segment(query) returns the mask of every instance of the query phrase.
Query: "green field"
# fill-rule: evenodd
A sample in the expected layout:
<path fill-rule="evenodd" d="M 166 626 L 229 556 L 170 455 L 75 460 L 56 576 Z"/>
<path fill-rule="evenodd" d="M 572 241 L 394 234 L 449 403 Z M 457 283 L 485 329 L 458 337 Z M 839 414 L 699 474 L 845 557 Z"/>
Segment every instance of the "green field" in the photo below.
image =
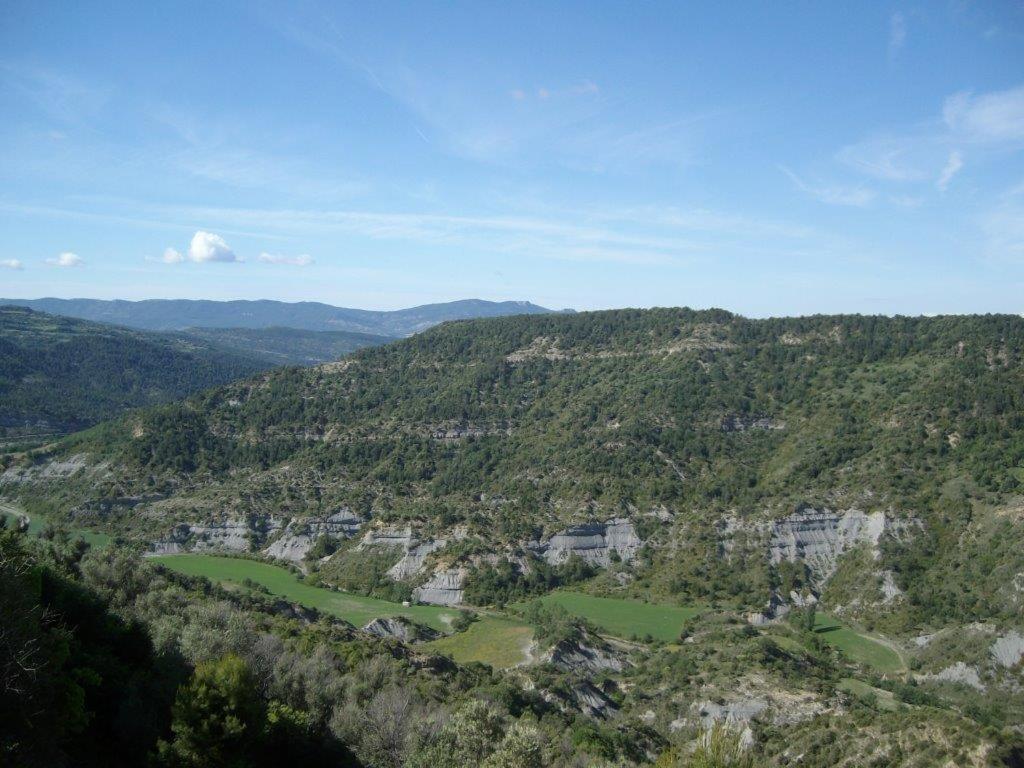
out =
<path fill-rule="evenodd" d="M 873 698 L 878 708 L 889 711 L 893 711 L 899 709 L 899 704 L 891 692 L 871 686 L 859 680 L 851 678 L 843 678 L 836 687 L 857 697 L 863 699 Z"/>
<path fill-rule="evenodd" d="M 449 621 L 457 615 L 457 610 L 432 606 L 403 606 L 399 604 L 364 596 L 338 592 L 305 584 L 294 574 L 284 568 L 253 560 L 198 554 L 181 554 L 154 557 L 152 560 L 180 573 L 192 576 L 201 576 L 220 583 L 239 584 L 247 578 L 266 588 L 273 594 L 305 606 L 334 615 L 361 627 L 374 618 L 383 617 L 402 616 L 442 631 L 450 631 Z"/>
<path fill-rule="evenodd" d="M 528 648 L 532 641 L 533 631 L 531 627 L 523 623 L 494 616 L 482 616 L 465 631 L 427 644 L 434 651 L 451 656 L 460 663 L 479 662 L 501 669 L 511 667 L 528 660 Z"/>
<path fill-rule="evenodd" d="M 538 599 L 545 605 L 558 605 L 564 608 L 571 614 L 585 619 L 608 634 L 624 638 L 643 638 L 648 635 L 657 640 L 668 642 L 677 640 L 684 622 L 699 613 L 701 609 L 674 605 L 647 603 L 626 599 L 597 597 L 574 592 L 555 592 Z M 512 607 L 521 609 L 525 602 Z"/>
<path fill-rule="evenodd" d="M 881 643 L 844 626 L 829 616 L 817 614 L 815 624 L 815 630 L 826 642 L 842 651 L 847 657 L 856 662 L 873 668 L 880 673 L 894 673 L 904 670 L 903 661 L 895 651 Z"/>

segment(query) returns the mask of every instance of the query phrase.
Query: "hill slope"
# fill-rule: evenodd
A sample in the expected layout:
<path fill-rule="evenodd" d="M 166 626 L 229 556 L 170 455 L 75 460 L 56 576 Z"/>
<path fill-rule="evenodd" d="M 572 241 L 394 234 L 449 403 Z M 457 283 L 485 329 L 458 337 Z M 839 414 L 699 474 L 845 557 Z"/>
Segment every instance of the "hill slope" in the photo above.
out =
<path fill-rule="evenodd" d="M 178 337 L 199 339 L 222 348 L 242 355 L 258 357 L 274 365 L 296 365 L 309 366 L 333 361 L 361 348 L 380 345 L 393 341 L 393 337 L 347 331 L 312 331 L 282 327 L 254 328 L 189 328 L 177 333 Z"/>
<path fill-rule="evenodd" d="M 461 525 L 485 550 L 513 552 L 573 524 L 624 518 L 647 549 L 634 566 L 633 593 L 722 600 L 756 609 L 782 584 L 809 589 L 837 604 L 881 605 L 886 593 L 902 597 L 885 604 L 907 623 L 1012 615 L 1021 606 L 1014 579 L 1024 562 L 1012 549 L 1022 536 L 1012 505 L 1024 475 L 1024 319 L 1004 316 L 921 318 L 827 317 L 754 321 L 719 311 L 627 310 L 567 316 L 538 316 L 455 323 L 318 368 L 278 370 L 114 423 L 61 449 L 120 464 L 121 492 L 137 492 L 161 477 L 161 499 L 148 521 L 163 513 L 167 522 L 228 515 L 304 515 L 341 506 L 382 522 L 408 522 L 440 541 Z M 79 503 L 102 495 L 110 512 L 110 489 L 79 486 Z M 811 568 L 793 572 L 782 560 Z"/>
<path fill-rule="evenodd" d="M 255 301 L 150 300 L 140 301 L 41 298 L 32 300 L 0 299 L 0 303 L 28 307 L 44 312 L 150 330 L 178 330 L 192 327 L 235 328 L 285 327 L 317 331 L 348 331 L 393 337 L 409 335 L 449 320 L 528 314 L 544 314 L 552 311 L 528 302 L 467 300 L 427 305 L 394 311 L 377 311 L 343 308 L 315 302 L 290 303 L 266 300 Z"/>
<path fill-rule="evenodd" d="M 66 432 L 86 427 L 130 408 L 165 402 L 269 368 L 273 364 L 247 354 L 232 352 L 200 339 L 166 336 L 45 314 L 20 307 L 0 307 L 0 426 L 12 434 L 27 432 Z"/>

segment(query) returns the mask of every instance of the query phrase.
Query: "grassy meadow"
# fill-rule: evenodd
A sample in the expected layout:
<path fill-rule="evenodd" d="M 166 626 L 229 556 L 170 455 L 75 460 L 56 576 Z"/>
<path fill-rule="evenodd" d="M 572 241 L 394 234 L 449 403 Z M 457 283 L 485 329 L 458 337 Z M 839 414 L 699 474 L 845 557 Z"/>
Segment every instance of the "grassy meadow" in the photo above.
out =
<path fill-rule="evenodd" d="M 449 623 L 458 613 L 457 609 L 418 605 L 407 606 L 370 597 L 334 591 L 305 584 L 293 573 L 281 567 L 253 560 L 201 554 L 180 554 L 154 557 L 152 560 L 180 573 L 192 576 L 201 576 L 220 583 L 241 584 L 246 578 L 264 587 L 274 594 L 302 605 L 334 615 L 361 627 L 374 618 L 382 617 L 403 616 L 441 631 L 450 631 Z"/>
<path fill-rule="evenodd" d="M 701 609 L 675 605 L 648 603 L 627 599 L 598 597 L 570 591 L 557 591 L 537 599 L 547 606 L 558 605 L 571 614 L 585 619 L 607 634 L 628 639 L 634 638 L 643 639 L 649 635 L 653 639 L 668 642 L 677 640 L 685 621 L 699 613 Z M 520 603 L 512 608 L 524 608 L 527 603 Z"/>

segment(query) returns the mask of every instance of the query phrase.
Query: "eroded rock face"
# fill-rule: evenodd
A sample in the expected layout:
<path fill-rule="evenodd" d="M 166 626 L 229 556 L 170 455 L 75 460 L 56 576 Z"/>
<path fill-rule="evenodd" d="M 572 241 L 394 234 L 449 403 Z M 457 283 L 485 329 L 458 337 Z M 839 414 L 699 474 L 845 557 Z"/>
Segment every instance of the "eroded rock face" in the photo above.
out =
<path fill-rule="evenodd" d="M 151 554 L 174 554 L 186 551 L 215 551 L 246 552 L 258 549 L 269 540 L 273 540 L 261 552 L 272 558 L 300 563 L 319 538 L 324 535 L 340 539 L 349 538 L 357 534 L 364 521 L 346 507 L 326 517 L 293 518 L 286 525 L 284 520 L 272 516 L 249 519 L 230 518 L 223 522 L 204 524 L 180 524 L 174 527 L 168 536 L 151 544 Z"/>
<path fill-rule="evenodd" d="M 266 537 L 282 529 L 282 521 L 271 517 L 259 524 L 252 523 L 243 518 L 230 518 L 222 522 L 205 524 L 179 525 L 172 532 L 170 543 L 179 545 L 180 550 L 189 550 L 201 552 L 210 551 L 248 552 L 256 547 Z M 156 547 L 162 544 L 166 542 L 157 542 Z"/>
<path fill-rule="evenodd" d="M 403 555 L 387 572 L 390 578 L 397 581 L 409 578 L 421 573 L 425 567 L 428 555 L 443 548 L 448 542 L 444 539 L 419 541 L 409 526 L 404 528 L 382 528 L 368 531 L 358 546 L 360 550 L 371 548 L 381 548 L 400 549 Z"/>
<path fill-rule="evenodd" d="M 590 638 L 585 636 L 579 640 L 567 639 L 558 642 L 542 658 L 543 662 L 548 663 L 565 672 L 594 673 L 604 671 L 621 672 L 626 664 L 619 656 L 599 643 L 590 642 Z"/>
<path fill-rule="evenodd" d="M 362 628 L 363 632 L 386 638 L 394 638 L 407 643 L 418 641 L 427 641 L 435 639 L 440 636 L 438 632 L 428 627 L 411 621 L 403 617 L 384 617 L 374 619 Z"/>
<path fill-rule="evenodd" d="M 982 683 L 977 669 L 966 664 L 962 661 L 959 661 L 935 674 L 917 675 L 918 679 L 963 684 L 983 692 L 987 687 Z"/>
<path fill-rule="evenodd" d="M 844 512 L 835 512 L 804 507 L 790 515 L 774 522 L 770 531 L 769 554 L 770 560 L 774 565 L 784 560 L 792 562 L 803 561 L 810 567 L 819 583 L 825 580 L 836 571 L 838 557 L 858 544 L 867 543 L 877 550 L 878 543 L 887 526 L 886 515 L 881 512 L 867 514 L 859 510 L 848 510 Z"/>
<path fill-rule="evenodd" d="M 629 519 L 617 518 L 603 523 L 589 523 L 570 527 L 543 542 L 532 542 L 527 546 L 551 564 L 563 563 L 573 555 L 577 555 L 587 562 L 597 566 L 606 567 L 610 565 L 612 552 L 616 552 L 622 560 L 627 562 L 633 558 L 643 544 Z"/>
<path fill-rule="evenodd" d="M 1014 629 L 1007 634 L 996 639 L 993 643 L 991 649 L 991 655 L 1001 666 L 1009 668 L 1018 665 L 1024 658 L 1024 637 Z"/>
<path fill-rule="evenodd" d="M 301 562 L 320 536 L 327 535 L 336 538 L 349 538 L 357 533 L 364 520 L 345 508 L 325 518 L 304 518 L 291 520 L 280 537 L 263 550 L 266 555 L 274 558 L 296 562 Z"/>
<path fill-rule="evenodd" d="M 575 707 L 589 716 L 601 719 L 606 719 L 617 713 L 618 709 L 614 702 L 597 687 L 588 681 L 582 681 L 571 686 L 570 690 L 573 698 Z"/>
<path fill-rule="evenodd" d="M 92 472 L 106 472 L 107 465 L 98 465 L 90 468 L 87 455 L 77 454 L 64 459 L 52 459 L 43 463 L 26 467 L 12 466 L 0 473 L 0 485 L 8 483 L 18 484 L 31 482 L 64 479 L 88 469 Z"/>
<path fill-rule="evenodd" d="M 413 591 L 413 598 L 420 602 L 438 605 L 453 606 L 463 604 L 463 591 L 462 587 L 466 574 L 465 570 L 453 568 L 437 572 L 425 583 Z"/>
<path fill-rule="evenodd" d="M 388 575 L 394 580 L 400 580 L 414 576 L 422 572 L 426 564 L 427 555 L 442 548 L 446 545 L 446 540 L 428 540 L 408 547 L 399 561 L 387 571 Z"/>

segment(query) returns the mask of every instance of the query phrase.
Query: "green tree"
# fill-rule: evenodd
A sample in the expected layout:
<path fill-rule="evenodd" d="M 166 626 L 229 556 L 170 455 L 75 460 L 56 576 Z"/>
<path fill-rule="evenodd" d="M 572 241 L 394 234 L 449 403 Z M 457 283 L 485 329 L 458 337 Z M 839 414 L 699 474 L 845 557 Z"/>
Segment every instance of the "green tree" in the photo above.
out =
<path fill-rule="evenodd" d="M 266 726 L 266 711 L 252 674 L 244 660 L 232 653 L 218 660 L 198 665 L 191 680 L 179 690 L 173 709 L 172 731 L 175 735 L 171 742 L 161 742 L 159 755 L 169 766 L 201 766 L 239 768 L 254 765 Z"/>

